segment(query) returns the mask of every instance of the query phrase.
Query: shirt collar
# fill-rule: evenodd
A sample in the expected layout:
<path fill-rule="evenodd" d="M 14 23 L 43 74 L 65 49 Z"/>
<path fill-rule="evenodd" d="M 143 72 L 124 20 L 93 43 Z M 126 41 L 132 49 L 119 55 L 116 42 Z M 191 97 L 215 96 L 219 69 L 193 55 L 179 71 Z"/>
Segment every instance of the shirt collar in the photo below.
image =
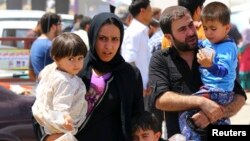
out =
<path fill-rule="evenodd" d="M 149 27 L 137 20 L 138 19 L 133 18 L 132 22 L 130 22 L 134 24 L 134 26 L 136 26 L 138 30 L 141 30 L 148 34 Z"/>

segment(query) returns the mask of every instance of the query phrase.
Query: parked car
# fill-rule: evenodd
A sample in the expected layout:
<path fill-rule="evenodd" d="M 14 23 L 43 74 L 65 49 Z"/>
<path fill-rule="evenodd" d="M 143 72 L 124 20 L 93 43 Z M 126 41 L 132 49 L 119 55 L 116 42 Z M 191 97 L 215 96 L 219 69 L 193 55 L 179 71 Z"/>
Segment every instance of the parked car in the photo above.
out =
<path fill-rule="evenodd" d="M 14 68 L 15 70 L 19 69 L 21 74 L 24 72 L 27 72 L 28 67 L 27 66 L 27 62 L 29 62 L 29 57 L 27 57 L 27 51 L 14 51 L 9 49 L 13 48 L 24 49 L 28 49 L 32 46 L 31 45 L 34 40 L 34 38 L 27 38 L 27 36 L 30 31 L 31 30 L 35 28 L 37 24 L 37 22 L 45 13 L 45 11 L 35 10 L 0 10 L 0 55 L 5 54 L 5 56 L 0 56 L 0 70 L 4 68 L 3 67 L 7 68 L 9 65 L 15 64 L 27 67 L 25 68 Z M 62 22 L 62 29 L 67 26 L 72 24 L 74 16 L 73 15 L 65 14 L 58 14 L 61 16 Z M 2 62 L 5 61 L 3 66 Z M 3 60 L 7 58 L 7 61 Z M 14 59 L 10 58 L 13 56 Z M 19 60 L 21 57 L 21 61 Z M 15 75 L 14 73 L 13 76 Z"/>
<path fill-rule="evenodd" d="M 36 97 L 32 96 L 18 95 L 4 87 L 0 86 L 0 136 L 0 140 L 3 141 L 36 141 L 36 137 L 33 128 L 32 121 L 32 117 L 31 106 L 33 105 L 35 98 Z"/>
<path fill-rule="evenodd" d="M 23 38 L 27 37 L 29 31 L 35 28 L 37 24 L 37 21 L 22 21 L 19 20 L 15 21 L 0 21 L 0 38 L 11 37 L 16 37 Z M 1 41 L 0 39 L 0 45 L 9 46 L 17 47 L 18 48 L 24 48 L 25 44 L 24 40 L 9 40 Z"/>

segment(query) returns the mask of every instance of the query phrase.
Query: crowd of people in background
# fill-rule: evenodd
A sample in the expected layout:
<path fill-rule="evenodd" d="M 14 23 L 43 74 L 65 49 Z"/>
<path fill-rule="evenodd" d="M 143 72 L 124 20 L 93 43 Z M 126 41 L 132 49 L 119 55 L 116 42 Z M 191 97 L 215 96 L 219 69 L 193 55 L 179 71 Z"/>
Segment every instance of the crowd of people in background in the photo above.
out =
<path fill-rule="evenodd" d="M 38 140 L 50 141 L 63 135 L 62 133 L 72 132 L 76 140 L 107 141 L 157 141 L 172 140 L 171 136 L 183 134 L 182 139 L 207 141 L 206 127 L 212 123 L 216 123 L 221 119 L 227 119 L 237 113 L 244 104 L 246 99 L 246 92 L 250 92 L 250 66 L 246 64 L 250 59 L 250 29 L 245 30 L 241 35 L 235 25 L 230 22 L 230 11 L 227 6 L 219 2 L 213 4 L 226 14 L 224 21 L 217 17 L 207 17 L 206 12 L 211 12 L 204 5 L 205 0 L 178 0 L 178 5 L 169 7 L 163 10 L 157 7 L 152 7 L 149 0 L 132 0 L 130 5 L 122 4 L 116 7 L 110 6 L 112 12 L 103 12 L 91 17 L 80 14 L 75 14 L 73 24 L 62 30 L 60 15 L 53 13 L 45 13 L 38 22 L 37 27 L 29 36 L 38 38 L 33 42 L 30 52 L 30 77 L 37 81 L 38 86 L 34 92 L 37 98 L 33 109 L 34 123 Z M 218 95 L 218 92 L 221 97 L 229 99 L 226 103 L 216 103 L 213 94 Z M 83 108 L 77 108 L 84 120 L 80 120 L 75 114 L 78 112 L 69 113 L 68 109 L 75 110 L 77 104 Z M 211 37 L 211 31 L 223 31 L 218 40 Z M 74 96 L 79 91 L 83 92 L 81 103 L 74 103 L 73 101 L 81 102 Z M 182 118 L 182 112 L 196 109 L 186 118 Z M 50 85 L 46 84 L 57 80 L 57 76 L 63 85 Z M 202 46 L 208 48 L 209 55 L 201 51 Z M 79 60 L 82 61 L 82 65 L 68 65 Z M 231 56 L 224 56 L 219 53 L 231 52 Z M 60 113 L 61 117 L 52 119 L 55 113 Z M 78 81 L 82 81 L 75 86 L 70 83 Z M 42 109 L 37 108 L 37 104 L 44 105 Z M 55 54 L 55 49 L 60 50 L 59 54 Z M 237 73 L 236 72 L 237 60 L 239 65 Z M 44 100 L 41 95 L 48 95 Z M 72 67 L 75 73 L 69 72 Z M 65 62 L 59 63 L 63 58 Z M 235 79 L 237 74 L 239 81 Z M 52 118 L 44 118 L 45 115 Z M 194 95 L 196 92 L 203 93 Z M 84 49 L 79 48 L 84 45 Z M 66 51 L 71 51 L 67 55 Z M 77 86 L 77 90 L 72 89 Z M 65 88 L 69 88 L 66 93 Z"/>

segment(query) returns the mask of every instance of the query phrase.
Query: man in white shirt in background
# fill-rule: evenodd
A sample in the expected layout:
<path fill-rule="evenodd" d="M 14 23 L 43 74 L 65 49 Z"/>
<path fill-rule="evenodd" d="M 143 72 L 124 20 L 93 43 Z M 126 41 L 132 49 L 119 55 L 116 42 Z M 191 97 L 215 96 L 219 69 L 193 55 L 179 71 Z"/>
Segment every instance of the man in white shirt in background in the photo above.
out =
<path fill-rule="evenodd" d="M 81 37 L 81 38 L 87 47 L 87 50 L 89 50 L 89 46 L 88 35 L 87 33 L 90 25 L 91 19 L 91 18 L 87 16 L 83 16 L 83 18 L 80 22 L 80 29 L 77 30 L 72 33 L 74 33 Z"/>
<path fill-rule="evenodd" d="M 143 81 L 144 93 L 145 98 L 148 94 L 147 90 L 148 90 L 147 84 L 148 82 L 148 71 L 151 54 L 149 50 L 148 43 L 149 39 L 148 32 L 149 29 L 148 26 L 152 18 L 152 11 L 151 7 L 150 2 L 149 0 L 132 0 L 132 2 L 129 7 L 129 11 L 133 17 L 133 19 L 128 28 L 126 29 L 122 46 L 122 56 L 124 57 L 125 61 L 130 63 L 135 66 L 138 67 L 141 73 Z M 145 102 L 145 106 L 147 107 L 147 102 Z"/>

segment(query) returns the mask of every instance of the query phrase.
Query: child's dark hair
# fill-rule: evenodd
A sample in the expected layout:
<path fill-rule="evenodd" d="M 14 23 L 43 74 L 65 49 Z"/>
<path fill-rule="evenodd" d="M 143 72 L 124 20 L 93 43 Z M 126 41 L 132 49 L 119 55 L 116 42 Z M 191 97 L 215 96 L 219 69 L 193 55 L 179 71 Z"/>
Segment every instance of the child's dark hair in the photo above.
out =
<path fill-rule="evenodd" d="M 231 12 L 229 8 L 224 4 L 220 2 L 212 2 L 210 3 L 203 8 L 201 15 L 201 19 L 203 22 L 206 21 L 212 21 L 217 20 L 224 25 L 229 24 L 230 22 L 230 16 Z"/>
<path fill-rule="evenodd" d="M 137 133 L 135 132 L 139 130 L 140 129 L 141 129 L 145 131 L 146 130 L 152 130 L 156 133 L 157 132 L 161 132 L 161 127 L 160 123 L 158 119 L 154 114 L 147 111 L 145 111 L 141 113 L 134 117 L 132 121 L 132 134 Z"/>
<path fill-rule="evenodd" d="M 73 56 L 82 55 L 85 57 L 87 53 L 87 48 L 85 44 L 79 36 L 73 33 L 65 32 L 58 36 L 53 40 L 51 51 L 51 57 L 54 57 L 54 59 L 60 59 L 69 56 Z"/>
<path fill-rule="evenodd" d="M 180 19 L 186 15 L 187 14 L 191 15 L 190 14 L 190 13 L 187 8 L 180 6 L 173 6 L 166 8 L 161 15 L 160 20 L 160 26 L 164 34 L 168 33 L 172 34 L 172 22 L 176 20 Z"/>

